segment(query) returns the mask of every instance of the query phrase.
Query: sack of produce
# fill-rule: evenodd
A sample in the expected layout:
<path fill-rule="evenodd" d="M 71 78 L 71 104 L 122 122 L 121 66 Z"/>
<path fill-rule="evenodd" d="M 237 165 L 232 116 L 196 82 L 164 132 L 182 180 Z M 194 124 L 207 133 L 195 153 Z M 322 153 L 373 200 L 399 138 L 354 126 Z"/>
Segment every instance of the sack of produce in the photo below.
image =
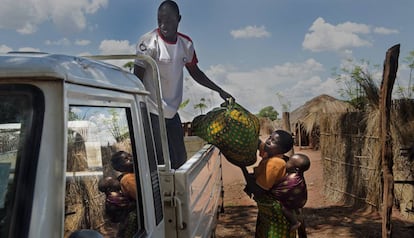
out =
<path fill-rule="evenodd" d="M 231 101 L 227 103 L 223 103 L 220 107 L 212 109 L 211 111 L 206 114 L 195 117 L 192 122 L 193 133 L 209 143 L 214 145 L 220 149 L 222 153 L 230 163 L 239 166 L 248 166 L 254 164 L 257 159 L 256 155 L 259 136 L 260 124 L 257 117 L 235 102 Z"/>

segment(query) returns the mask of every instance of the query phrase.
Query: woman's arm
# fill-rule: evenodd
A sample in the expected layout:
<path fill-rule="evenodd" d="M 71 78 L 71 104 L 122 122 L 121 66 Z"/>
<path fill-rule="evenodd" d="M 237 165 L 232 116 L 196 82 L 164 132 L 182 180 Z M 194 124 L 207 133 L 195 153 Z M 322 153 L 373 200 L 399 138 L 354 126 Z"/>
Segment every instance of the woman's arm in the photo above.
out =
<path fill-rule="evenodd" d="M 257 197 L 261 196 L 267 193 L 267 190 L 264 189 L 259 186 L 256 182 L 256 180 L 253 174 L 248 173 L 246 167 L 240 167 L 242 171 L 246 181 L 246 185 L 244 191 L 249 197 L 253 197 L 251 196 Z"/>

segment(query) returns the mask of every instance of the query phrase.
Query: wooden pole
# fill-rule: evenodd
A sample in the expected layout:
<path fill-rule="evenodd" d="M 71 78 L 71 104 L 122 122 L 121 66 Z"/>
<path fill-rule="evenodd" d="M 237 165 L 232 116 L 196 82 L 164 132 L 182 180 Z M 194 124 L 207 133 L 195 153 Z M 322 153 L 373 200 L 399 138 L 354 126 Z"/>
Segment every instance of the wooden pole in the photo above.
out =
<path fill-rule="evenodd" d="M 400 45 L 398 44 L 390 48 L 386 53 L 386 57 L 384 62 L 383 77 L 381 85 L 380 98 L 380 136 L 382 169 L 383 175 L 383 194 L 382 217 L 382 238 L 388 238 L 392 237 L 392 232 L 391 220 L 394 197 L 393 159 L 392 140 L 390 130 L 390 122 L 391 100 L 393 87 L 396 77 L 398 66 L 398 60 L 400 49 Z"/>
<path fill-rule="evenodd" d="M 298 209 L 297 211 L 298 219 L 301 223 L 301 225 L 298 229 L 298 237 L 301 238 L 307 238 L 306 227 L 305 221 L 303 215 L 303 211 L 302 209 Z M 282 117 L 283 129 L 291 133 L 290 118 L 290 113 L 288 112 L 283 112 Z M 294 153 L 294 149 L 292 146 L 292 149 L 287 153 L 290 158 Z M 301 133 L 299 129 L 299 135 Z M 301 142 L 299 140 L 299 146 Z"/>
<path fill-rule="evenodd" d="M 298 137 L 299 141 L 299 150 L 303 149 L 302 148 L 302 123 L 299 123 L 299 127 L 298 132 L 299 130 L 298 135 L 299 133 L 299 139 Z"/>
<path fill-rule="evenodd" d="M 283 129 L 288 132 L 291 133 L 293 132 L 291 132 L 290 119 L 290 113 L 288 112 L 283 112 L 282 117 Z M 289 157 L 293 155 L 294 153 L 294 148 L 292 147 L 291 151 L 290 151 L 287 153 Z"/>

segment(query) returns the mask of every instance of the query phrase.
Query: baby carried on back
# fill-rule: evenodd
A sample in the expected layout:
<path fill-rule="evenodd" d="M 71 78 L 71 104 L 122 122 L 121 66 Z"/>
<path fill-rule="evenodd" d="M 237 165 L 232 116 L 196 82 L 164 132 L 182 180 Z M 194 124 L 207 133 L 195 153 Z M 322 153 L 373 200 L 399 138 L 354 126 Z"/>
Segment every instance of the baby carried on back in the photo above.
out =
<path fill-rule="evenodd" d="M 301 224 L 297 218 L 298 209 L 303 208 L 307 201 L 307 189 L 305 179 L 303 173 L 309 169 L 310 165 L 310 160 L 306 155 L 302 154 L 294 154 L 287 160 L 286 165 L 286 176 L 282 178 L 279 182 L 272 187 L 270 191 L 273 196 L 282 203 L 282 211 L 285 217 L 287 218 L 291 225 L 291 231 L 299 228 Z"/>

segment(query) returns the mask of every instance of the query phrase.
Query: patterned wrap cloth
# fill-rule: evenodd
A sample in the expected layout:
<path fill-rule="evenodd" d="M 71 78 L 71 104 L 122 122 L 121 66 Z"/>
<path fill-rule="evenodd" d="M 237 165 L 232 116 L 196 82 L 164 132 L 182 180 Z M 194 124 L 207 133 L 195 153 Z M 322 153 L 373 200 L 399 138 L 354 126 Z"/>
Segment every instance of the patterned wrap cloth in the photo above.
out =
<path fill-rule="evenodd" d="M 307 201 L 307 188 L 304 177 L 302 173 L 294 172 L 296 173 L 291 173 L 284 177 L 280 182 L 273 186 L 270 191 L 272 195 L 286 207 L 290 209 L 295 209 L 303 207 Z"/>
<path fill-rule="evenodd" d="M 281 209 L 281 204 L 275 199 L 273 195 L 270 194 L 263 197 L 255 199 L 257 203 L 258 209 L 258 214 L 257 218 L 256 227 L 255 238 L 296 238 L 296 231 L 290 232 L 290 224 L 284 216 Z"/>
<path fill-rule="evenodd" d="M 258 209 L 255 238 L 296 238 L 296 231 L 290 232 L 290 224 L 282 212 L 282 205 L 271 192 L 276 183 L 277 185 L 287 177 L 285 169 L 286 163 L 284 159 L 278 156 L 262 159 L 256 168 L 254 168 L 254 174 L 258 185 L 264 189 L 269 191 L 265 195 L 255 198 Z"/>

